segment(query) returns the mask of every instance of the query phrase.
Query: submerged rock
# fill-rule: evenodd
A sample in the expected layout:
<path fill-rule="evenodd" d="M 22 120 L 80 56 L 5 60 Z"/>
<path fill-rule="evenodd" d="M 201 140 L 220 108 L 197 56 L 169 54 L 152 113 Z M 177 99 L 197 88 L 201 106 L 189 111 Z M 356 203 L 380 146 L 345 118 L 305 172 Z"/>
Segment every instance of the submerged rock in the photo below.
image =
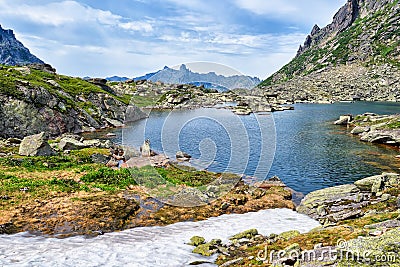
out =
<path fill-rule="evenodd" d="M 182 161 L 189 161 L 191 159 L 191 155 L 188 154 L 182 151 L 178 151 L 176 154 L 176 159 Z"/>

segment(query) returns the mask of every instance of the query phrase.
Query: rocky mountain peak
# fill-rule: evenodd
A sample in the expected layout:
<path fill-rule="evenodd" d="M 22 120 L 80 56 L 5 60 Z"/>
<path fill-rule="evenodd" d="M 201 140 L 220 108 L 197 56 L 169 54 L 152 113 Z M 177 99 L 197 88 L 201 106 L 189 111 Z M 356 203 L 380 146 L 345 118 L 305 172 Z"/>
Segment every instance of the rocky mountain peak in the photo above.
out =
<path fill-rule="evenodd" d="M 29 49 L 24 46 L 21 42 L 17 40 L 12 29 L 3 29 L 0 24 L 0 64 L 11 65 L 25 65 L 29 64 L 36 63 L 44 64 L 44 62 L 32 54 L 30 53 Z"/>
<path fill-rule="evenodd" d="M 317 34 L 320 30 L 320 27 L 316 24 L 315 24 L 311 32 L 311 36 L 313 36 Z"/>
<path fill-rule="evenodd" d="M 300 46 L 296 55 L 297 57 L 309 49 L 311 46 L 319 44 L 322 40 L 326 40 L 328 38 L 333 38 L 342 32 L 346 30 L 351 27 L 357 18 L 362 18 L 374 13 L 379 10 L 391 3 L 394 4 L 398 1 L 394 0 L 382 0 L 378 1 L 372 0 L 348 0 L 346 4 L 340 8 L 333 18 L 332 23 L 321 29 L 316 25 L 312 28 L 311 32 L 306 38 L 304 44 Z"/>

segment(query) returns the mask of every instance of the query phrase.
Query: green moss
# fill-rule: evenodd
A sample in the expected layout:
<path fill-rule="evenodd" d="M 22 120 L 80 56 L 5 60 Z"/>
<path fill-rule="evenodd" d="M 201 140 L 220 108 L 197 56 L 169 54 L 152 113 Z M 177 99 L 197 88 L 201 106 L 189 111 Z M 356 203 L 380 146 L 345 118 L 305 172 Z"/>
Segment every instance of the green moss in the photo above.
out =
<path fill-rule="evenodd" d="M 166 180 L 174 184 L 185 184 L 189 186 L 199 186 L 203 185 L 208 184 L 217 178 L 217 174 L 209 172 L 203 171 L 198 171 L 193 169 L 181 167 L 178 168 L 173 166 L 166 168 L 157 168 L 158 173 Z"/>
<path fill-rule="evenodd" d="M 19 192 L 22 190 L 25 192 L 35 196 L 40 195 L 45 195 L 48 191 L 67 192 L 73 192 L 81 190 L 81 185 L 77 182 L 71 179 L 59 179 L 55 178 L 51 179 L 41 179 L 21 178 L 11 175 L 7 175 L 0 173 L 0 194 L 7 194 Z"/>
<path fill-rule="evenodd" d="M 387 128 L 392 129 L 396 129 L 400 128 L 400 121 L 397 121 L 390 123 L 385 126 Z"/>

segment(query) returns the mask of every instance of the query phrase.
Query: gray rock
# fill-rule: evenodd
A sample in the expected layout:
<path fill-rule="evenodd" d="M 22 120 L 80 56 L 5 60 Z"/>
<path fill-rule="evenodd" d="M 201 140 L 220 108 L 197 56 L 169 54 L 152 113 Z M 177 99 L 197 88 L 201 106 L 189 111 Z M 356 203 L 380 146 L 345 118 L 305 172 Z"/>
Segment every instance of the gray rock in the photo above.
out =
<path fill-rule="evenodd" d="M 47 141 L 48 141 L 46 134 L 43 131 L 42 133 L 25 137 L 22 141 L 20 145 L 19 151 L 19 155 L 24 156 L 51 156 L 56 155 L 56 153 L 50 146 Z"/>
<path fill-rule="evenodd" d="M 178 151 L 176 154 L 176 159 L 182 161 L 189 161 L 191 159 L 191 155 L 188 154 L 182 151 Z"/>
<path fill-rule="evenodd" d="M 370 128 L 365 127 L 357 126 L 351 131 L 351 135 L 352 134 L 356 135 L 361 134 L 367 131 Z"/>
<path fill-rule="evenodd" d="M 125 126 L 121 121 L 114 119 L 109 118 L 105 118 L 105 119 L 111 126 L 116 127 L 121 127 Z"/>
<path fill-rule="evenodd" d="M 352 122 L 352 118 L 354 118 L 350 115 L 342 115 L 344 116 L 340 116 L 340 118 L 336 121 L 333 123 L 336 125 L 348 125 L 351 120 Z"/>
<path fill-rule="evenodd" d="M 371 191 L 374 184 L 376 184 L 382 181 L 383 177 L 382 175 L 375 175 L 377 176 L 373 176 L 369 177 L 359 180 L 354 183 L 360 190 L 365 191 Z"/>
<path fill-rule="evenodd" d="M 93 154 L 92 156 L 91 154 L 91 159 L 93 163 L 101 164 L 105 164 L 104 165 L 108 163 L 111 158 L 105 155 L 101 154 Z"/>
<path fill-rule="evenodd" d="M 74 150 L 81 149 L 89 147 L 90 146 L 86 145 L 82 142 L 70 137 L 65 137 L 61 139 L 60 142 L 58 146 L 62 151 L 67 150 Z"/>
<path fill-rule="evenodd" d="M 148 115 L 142 111 L 139 107 L 133 105 L 129 105 L 126 110 L 125 116 L 124 123 L 134 122 L 148 117 Z"/>
<path fill-rule="evenodd" d="M 140 149 L 142 157 L 150 157 L 151 155 L 150 141 L 149 140 L 145 140 L 144 144 L 142 145 Z"/>
<path fill-rule="evenodd" d="M 244 238 L 249 239 L 250 239 L 258 235 L 258 233 L 257 229 L 251 229 L 244 231 L 233 236 L 228 239 L 233 240 L 235 240 Z"/>

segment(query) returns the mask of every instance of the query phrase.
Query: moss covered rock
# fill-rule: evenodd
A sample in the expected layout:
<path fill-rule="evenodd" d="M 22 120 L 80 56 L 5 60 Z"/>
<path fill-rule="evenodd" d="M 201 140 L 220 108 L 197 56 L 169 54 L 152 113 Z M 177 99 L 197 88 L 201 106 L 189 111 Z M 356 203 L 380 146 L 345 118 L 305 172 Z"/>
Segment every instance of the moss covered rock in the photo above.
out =
<path fill-rule="evenodd" d="M 205 239 L 203 237 L 197 236 L 193 236 L 190 240 L 190 241 L 189 245 L 196 246 L 196 247 L 200 245 L 205 243 Z"/>
<path fill-rule="evenodd" d="M 300 235 L 300 232 L 296 230 L 292 230 L 290 231 L 284 232 L 278 235 L 278 239 L 279 238 L 286 240 L 286 241 L 291 239 Z"/>
<path fill-rule="evenodd" d="M 245 238 L 250 239 L 258 234 L 258 233 L 257 229 L 251 229 L 247 230 L 243 232 L 237 234 L 231 237 L 230 240 L 233 240 Z"/>

